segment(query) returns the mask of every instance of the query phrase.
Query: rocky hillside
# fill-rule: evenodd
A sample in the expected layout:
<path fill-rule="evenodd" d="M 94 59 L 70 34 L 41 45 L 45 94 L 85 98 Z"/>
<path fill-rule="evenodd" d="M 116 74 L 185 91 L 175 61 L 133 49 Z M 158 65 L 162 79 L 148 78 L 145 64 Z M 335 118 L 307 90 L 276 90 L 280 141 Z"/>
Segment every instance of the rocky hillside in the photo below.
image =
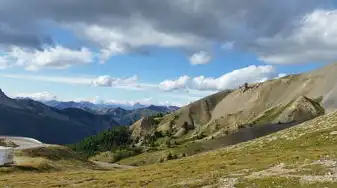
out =
<path fill-rule="evenodd" d="M 180 136 L 190 132 L 197 134 L 204 133 L 207 135 L 221 135 L 228 132 L 227 129 L 236 129 L 239 127 L 250 126 L 255 124 L 268 123 L 281 123 L 307 120 L 327 112 L 337 109 L 337 64 L 330 64 L 324 68 L 303 74 L 291 75 L 281 78 L 267 81 L 262 83 L 250 84 L 231 91 L 223 91 L 207 97 L 186 106 L 177 111 L 165 116 L 157 127 L 157 130 L 164 132 L 170 131 L 174 135 Z"/>
<path fill-rule="evenodd" d="M 310 99 L 304 96 L 300 96 L 295 100 L 285 105 L 280 105 L 276 107 L 271 108 L 264 112 L 250 123 L 254 124 L 258 124 L 277 123 L 301 122 L 311 119 L 320 115 L 323 115 L 325 111 L 323 107 L 321 107 L 319 103 L 320 101 Z"/>
<path fill-rule="evenodd" d="M 150 132 L 151 132 L 154 127 L 155 123 L 154 119 L 151 117 L 144 117 L 136 122 L 132 125 L 130 127 L 130 131 L 132 132 L 131 136 L 134 138 L 141 138 L 141 137 L 146 135 Z"/>

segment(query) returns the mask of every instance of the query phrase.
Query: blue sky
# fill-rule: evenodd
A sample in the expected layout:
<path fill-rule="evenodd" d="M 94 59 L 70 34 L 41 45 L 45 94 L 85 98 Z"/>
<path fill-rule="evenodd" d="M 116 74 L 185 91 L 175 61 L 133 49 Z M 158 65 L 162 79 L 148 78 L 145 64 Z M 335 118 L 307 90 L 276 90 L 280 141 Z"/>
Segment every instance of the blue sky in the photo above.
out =
<path fill-rule="evenodd" d="M 251 5 L 244 0 L 209 1 L 191 0 L 155 1 L 145 1 L 140 4 L 133 0 L 126 3 L 119 1 L 110 2 L 101 0 L 94 2 L 75 0 L 71 2 L 62 0 L 51 2 L 36 0 L 25 3 L 16 0 L 10 1 L 0 0 L 0 5 L 5 8 L 0 10 L 0 15 L 6 15 L 6 18 L 0 18 L 0 87 L 11 97 L 29 97 L 39 100 L 80 100 L 101 103 L 110 103 L 133 104 L 138 102 L 145 104 L 176 105 L 180 106 L 221 90 L 235 88 L 246 82 L 253 83 L 316 69 L 337 60 L 337 26 L 337 12 L 334 1 L 300 0 L 295 2 L 288 0 L 282 2 L 261 0 Z M 24 11 L 20 11 L 20 7 L 24 7 Z M 37 9 L 42 11 L 37 15 Z M 13 12 L 19 12 L 14 17 Z M 165 9 L 168 5 L 172 9 Z M 260 10 L 265 10 L 263 15 Z"/>

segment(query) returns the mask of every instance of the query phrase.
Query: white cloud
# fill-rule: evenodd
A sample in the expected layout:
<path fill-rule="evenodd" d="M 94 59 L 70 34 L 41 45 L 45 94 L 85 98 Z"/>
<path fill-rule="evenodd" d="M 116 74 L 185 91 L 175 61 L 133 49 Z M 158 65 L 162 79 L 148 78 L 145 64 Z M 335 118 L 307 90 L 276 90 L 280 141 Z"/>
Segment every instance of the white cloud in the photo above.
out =
<path fill-rule="evenodd" d="M 173 102 L 167 101 L 163 101 L 165 102 L 160 102 L 156 105 L 165 106 L 174 106 L 181 107 L 186 105 L 190 102 L 180 103 Z"/>
<path fill-rule="evenodd" d="M 131 77 L 124 79 L 118 78 L 114 78 L 110 76 L 106 75 L 102 76 L 100 76 L 95 79 L 92 81 L 93 85 L 97 86 L 108 87 L 116 86 L 121 85 L 119 86 L 128 85 L 135 85 L 137 81 L 138 77 L 135 75 Z"/>
<path fill-rule="evenodd" d="M 295 64 L 313 62 L 332 62 L 337 60 L 337 10 L 330 11 L 324 10 L 317 10 L 307 15 L 299 22 L 297 22 L 297 28 L 289 34 L 288 33 L 280 34 L 270 38 L 261 38 L 256 41 L 257 47 L 255 50 L 259 51 L 259 59 L 265 62 L 275 64 Z"/>
<path fill-rule="evenodd" d="M 152 99 L 154 98 L 146 98 L 131 100 L 112 100 L 114 99 L 105 100 L 98 96 L 94 96 L 96 97 L 77 99 L 71 101 L 78 102 L 89 102 L 95 104 L 119 105 L 124 106 L 135 106 L 133 105 L 140 104 L 146 106 L 154 105 L 171 106 L 182 106 L 186 103 L 179 103 L 167 101 L 163 102 L 158 102 L 154 100 Z M 29 98 L 38 101 L 46 101 L 55 100 L 63 102 L 66 101 L 70 101 L 68 100 L 60 100 L 57 96 L 46 91 L 42 92 L 30 93 L 17 93 L 13 95 L 11 95 L 11 97 L 16 98 Z"/>
<path fill-rule="evenodd" d="M 288 75 L 284 73 L 280 73 L 276 78 L 280 78 L 285 77 Z"/>
<path fill-rule="evenodd" d="M 160 88 L 166 91 L 170 91 L 182 89 L 201 90 L 206 90 L 215 91 L 227 89 L 232 89 L 238 87 L 246 82 L 250 83 L 261 82 L 278 77 L 279 76 L 276 72 L 275 68 L 271 65 L 259 66 L 252 65 L 241 69 L 238 69 L 223 75 L 217 78 L 214 78 L 202 76 L 191 78 L 187 76 L 183 76 L 176 80 L 166 80 L 160 84 Z"/>
<path fill-rule="evenodd" d="M 258 49 L 252 51 L 266 61 L 277 62 L 285 62 L 282 58 L 278 57 L 276 52 L 270 52 L 269 45 L 261 46 L 255 44 L 256 38 L 269 38 L 275 36 L 280 36 L 280 41 L 287 39 L 288 34 L 293 32 L 294 26 L 291 22 L 321 7 L 337 9 L 332 0 L 286 0 L 278 1 L 258 0 L 248 4 L 246 0 L 162 0 L 146 1 L 132 0 L 125 3 L 125 0 L 119 0 L 111 1 L 101 0 L 93 2 L 76 0 L 70 1 L 44 1 L 40 4 L 38 0 L 27 3 L 19 3 L 13 0 L 1 4 L 0 46 L 21 46 L 35 48 L 40 48 L 45 45 L 50 45 L 54 39 L 58 40 L 59 36 L 55 36 L 54 32 L 46 32 L 45 28 L 51 23 L 56 27 L 66 25 L 76 31 L 75 35 L 80 36 L 89 41 L 90 48 L 99 47 L 101 61 L 104 62 L 112 56 L 136 50 L 143 50 L 142 48 L 148 46 L 169 47 L 188 48 L 188 52 L 209 49 L 209 44 L 222 44 L 228 41 L 236 41 L 237 46 L 246 52 L 253 48 L 257 45 Z M 331 17 L 331 24 L 327 27 L 335 27 L 334 21 Z M 286 49 L 290 45 L 285 45 L 281 47 Z M 285 56 L 284 53 L 280 52 L 280 56 Z M 226 49 L 232 45 L 225 45 Z M 295 58 L 303 59 L 303 56 Z M 25 10 L 21 11 L 23 6 Z"/>
<path fill-rule="evenodd" d="M 82 85 L 98 87 L 110 87 L 123 89 L 130 90 L 141 90 L 153 88 L 157 88 L 158 86 L 154 84 L 144 83 L 139 83 L 137 82 L 138 78 L 136 75 L 126 78 L 115 78 L 107 75 L 105 76 L 100 76 L 96 77 L 90 76 L 85 77 L 81 76 L 75 76 L 71 77 L 63 76 L 54 76 L 36 75 L 14 74 L 0 74 L 0 77 L 9 78 L 23 79 L 30 80 L 46 82 L 51 82 L 56 83 L 76 85 Z"/>
<path fill-rule="evenodd" d="M 167 101 L 163 102 L 161 101 L 159 102 L 150 97 L 151 98 L 145 98 L 129 100 L 125 100 L 107 99 L 102 99 L 102 98 L 98 96 L 94 96 L 96 97 L 88 98 L 76 99 L 72 101 L 79 102 L 89 102 L 95 104 L 115 105 L 120 105 L 121 107 L 126 106 L 131 107 L 137 104 L 140 104 L 146 106 L 154 105 L 169 106 L 182 106 L 188 103 L 179 103 Z"/>
<path fill-rule="evenodd" d="M 14 95 L 14 97 L 23 98 L 28 98 L 39 101 L 46 101 L 53 100 L 57 100 L 57 96 L 54 95 L 50 93 L 45 91 L 45 92 L 29 93 L 19 93 Z"/>
<path fill-rule="evenodd" d="M 252 83 L 257 82 L 259 82 L 274 78 L 276 75 L 276 71 L 273 66 L 268 65 L 264 66 L 257 66 L 253 65 L 244 68 L 235 70 L 229 73 L 225 74 L 218 78 L 207 78 L 203 76 L 197 77 L 192 80 L 193 89 L 194 88 L 201 90 L 217 90 L 230 89 L 238 87 L 246 82 Z"/>
<path fill-rule="evenodd" d="M 210 63 L 211 59 L 212 61 L 212 56 L 208 54 L 208 53 L 204 51 L 200 51 L 200 52 L 193 54 L 189 59 L 191 63 L 191 64 L 196 65 L 206 64 Z"/>
<path fill-rule="evenodd" d="M 132 106 L 138 103 L 139 104 L 143 105 L 148 106 L 152 104 L 154 104 L 154 102 L 152 98 L 143 98 L 145 99 L 133 100 L 106 100 L 102 102 L 105 104 L 114 104 L 123 105 Z"/>
<path fill-rule="evenodd" d="M 82 48 L 79 50 L 74 50 L 60 46 L 56 46 L 54 47 L 47 47 L 42 50 L 34 50 L 25 48 L 17 47 L 13 47 L 7 52 L 5 56 L 0 56 L 0 67 L 4 69 L 9 67 L 9 63 L 12 66 L 23 66 L 26 70 L 31 71 L 36 71 L 45 68 L 64 69 L 77 64 L 83 64 L 92 63 L 94 56 L 94 54 L 86 48 Z"/>
<path fill-rule="evenodd" d="M 156 46 L 172 48 L 173 47 L 187 47 L 194 48 L 195 46 L 199 46 L 206 43 L 201 38 L 197 37 L 192 34 L 182 34 L 166 33 L 155 29 L 153 25 L 140 18 L 133 18 L 127 26 L 124 25 L 120 26 L 106 26 L 92 25 L 78 24 L 69 26 L 65 26 L 71 28 L 81 37 L 96 44 L 100 49 L 100 59 L 102 64 L 112 56 L 121 54 L 125 53 L 144 47 Z"/>
<path fill-rule="evenodd" d="M 102 104 L 103 102 L 103 100 L 98 96 L 94 96 L 96 97 L 84 98 L 79 98 L 72 100 L 75 102 L 89 102 L 95 104 Z"/>
<path fill-rule="evenodd" d="M 159 84 L 159 88 L 165 91 L 169 91 L 181 89 L 186 88 L 186 86 L 188 82 L 190 79 L 190 77 L 186 76 L 182 76 L 180 77 L 176 80 L 166 80 L 162 82 Z"/>

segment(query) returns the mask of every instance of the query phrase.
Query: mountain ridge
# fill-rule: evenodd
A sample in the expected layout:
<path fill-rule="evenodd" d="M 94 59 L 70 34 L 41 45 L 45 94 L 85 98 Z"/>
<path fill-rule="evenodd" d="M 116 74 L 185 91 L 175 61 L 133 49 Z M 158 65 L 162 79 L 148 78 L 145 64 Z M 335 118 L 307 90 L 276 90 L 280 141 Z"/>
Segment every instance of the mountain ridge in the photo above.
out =
<path fill-rule="evenodd" d="M 333 63 L 325 67 L 305 73 L 285 76 L 281 78 L 269 80 L 261 83 L 249 84 L 243 86 L 229 91 L 222 91 L 194 102 L 174 112 L 164 116 L 157 126 L 157 131 L 166 132 L 169 130 L 173 132 L 173 135 L 179 132 L 191 133 L 196 134 L 219 135 L 217 131 L 231 127 L 236 129 L 243 126 L 254 124 L 254 119 L 270 109 L 275 108 L 280 108 L 289 104 L 293 101 L 301 97 L 301 96 L 312 101 L 320 99 L 319 103 L 327 113 L 337 109 L 337 84 L 335 80 L 337 80 L 337 64 Z M 301 101 L 309 105 L 310 101 Z M 322 113 L 312 113 L 318 115 Z"/>
<path fill-rule="evenodd" d="M 47 106 L 42 103 L 29 99 L 12 99 L 8 97 L 1 91 L 0 94 L 0 134 L 12 136 L 22 136 L 31 137 L 42 141 L 46 143 L 57 144 L 74 143 L 84 138 L 115 126 L 119 125 L 118 123 L 108 116 L 92 114 L 78 109 L 77 114 L 73 114 L 66 110 L 66 111 Z M 74 115 L 81 116 L 81 118 L 78 118 Z M 86 117 L 85 122 L 83 117 Z"/>
<path fill-rule="evenodd" d="M 152 106 L 155 107 L 165 107 L 168 109 L 180 109 L 178 108 L 180 107 L 167 105 L 168 106 L 162 105 L 156 105 L 152 104 L 146 105 L 138 103 L 136 103 L 132 105 L 114 104 L 108 104 L 98 103 L 98 104 L 86 101 L 78 101 L 80 102 L 74 101 L 63 101 L 51 100 L 47 101 L 39 101 L 49 106 L 54 107 L 59 109 L 72 108 L 88 109 L 95 110 L 99 110 L 113 108 L 122 108 L 126 110 L 134 110 L 142 108 L 147 108 Z"/>

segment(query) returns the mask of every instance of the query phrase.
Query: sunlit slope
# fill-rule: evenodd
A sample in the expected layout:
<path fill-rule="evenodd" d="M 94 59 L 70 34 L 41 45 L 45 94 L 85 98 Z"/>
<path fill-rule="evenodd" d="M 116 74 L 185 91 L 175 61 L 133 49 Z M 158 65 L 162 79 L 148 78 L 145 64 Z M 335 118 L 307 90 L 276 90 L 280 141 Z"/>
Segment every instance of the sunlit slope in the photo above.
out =
<path fill-rule="evenodd" d="M 281 109 L 287 107 L 299 98 L 306 99 L 313 101 L 321 105 L 325 109 L 319 111 L 325 111 L 330 112 L 337 108 L 337 73 L 337 64 L 331 64 L 321 69 L 306 73 L 296 75 L 292 75 L 277 79 L 270 80 L 262 83 L 250 84 L 246 87 L 241 87 L 231 91 L 223 91 L 207 97 L 183 107 L 177 111 L 165 116 L 159 125 L 157 130 L 164 132 L 172 132 L 172 135 L 182 136 L 181 132 L 193 132 L 197 134 L 201 132 L 206 132 L 208 136 L 214 134 L 220 130 L 234 125 L 239 126 L 250 124 L 254 124 L 257 117 L 261 116 L 271 109 Z M 278 119 L 271 119 L 271 121 L 263 123 L 272 123 Z M 319 114 L 314 111 L 313 114 Z M 311 119 L 305 118 L 301 120 Z M 307 101 L 300 101 L 306 103 Z"/>
<path fill-rule="evenodd" d="M 267 187 L 271 185 L 279 185 L 285 187 L 332 187 L 337 186 L 337 174 L 335 170 L 337 166 L 337 111 L 329 114 L 319 117 L 294 127 L 248 142 L 215 151 L 164 163 L 125 170 L 110 172 L 102 172 L 90 171 L 79 173 L 68 173 L 64 172 L 60 173 L 36 174 L 18 174 L 14 177 L 10 175 L 4 175 L 0 176 L 0 185 L 6 185 L 12 187 L 19 187 L 25 185 L 25 187 L 39 187 L 66 186 L 80 185 L 86 187 L 92 186 L 103 187 L 141 187 L 198 187 L 203 186 L 218 187 L 230 185 L 235 185 L 238 187 L 245 187 L 251 185 L 255 185 L 255 187 Z"/>

